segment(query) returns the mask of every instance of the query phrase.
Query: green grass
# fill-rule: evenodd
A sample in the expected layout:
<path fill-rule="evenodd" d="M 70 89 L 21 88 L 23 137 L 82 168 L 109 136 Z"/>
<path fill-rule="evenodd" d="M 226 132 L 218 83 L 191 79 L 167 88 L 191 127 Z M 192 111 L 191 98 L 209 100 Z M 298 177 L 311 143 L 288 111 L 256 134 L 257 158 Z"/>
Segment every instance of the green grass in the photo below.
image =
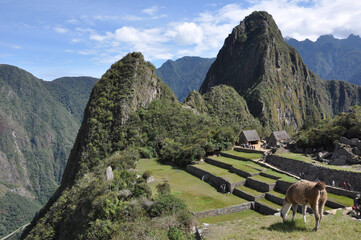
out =
<path fill-rule="evenodd" d="M 252 215 L 243 217 L 241 221 L 224 222 L 221 224 L 216 224 L 208 226 L 208 230 L 203 232 L 203 237 L 208 240 L 229 239 L 252 239 L 257 240 L 272 239 L 270 240 L 287 239 L 318 240 L 359 239 L 361 234 L 361 227 L 360 222 L 351 220 L 351 217 L 340 214 L 324 216 L 317 232 L 312 230 L 315 224 L 314 216 L 307 215 L 307 222 L 303 224 L 302 215 L 298 213 L 294 222 L 288 221 L 284 223 L 279 216 L 256 216 Z"/>
<path fill-rule="evenodd" d="M 240 182 L 245 180 L 246 179 L 234 173 L 229 172 L 229 170 L 218 167 L 207 163 L 200 163 L 193 166 L 208 172 L 212 174 L 223 178 L 227 180 L 231 183 L 235 183 Z"/>
<path fill-rule="evenodd" d="M 262 192 L 260 192 L 254 189 L 246 187 L 247 186 L 240 186 L 236 188 L 244 192 L 246 192 L 246 193 L 251 195 L 255 197 L 260 195 L 264 193 Z"/>
<path fill-rule="evenodd" d="M 245 211 L 244 211 L 233 213 L 222 215 L 210 217 L 203 218 L 199 218 L 197 219 L 200 224 L 205 223 L 212 224 L 226 222 L 234 221 L 238 221 L 248 217 L 260 217 L 263 215 L 253 210 L 247 210 Z"/>
<path fill-rule="evenodd" d="M 337 195 L 331 193 L 327 193 L 328 197 L 328 199 L 337 203 L 342 204 L 349 207 L 353 205 L 353 199 L 348 197 Z"/>
<path fill-rule="evenodd" d="M 156 193 L 156 184 L 167 182 L 170 184 L 171 192 L 173 194 L 185 201 L 185 202 L 192 212 L 198 212 L 211 209 L 223 208 L 229 206 L 245 203 L 247 201 L 231 194 L 228 195 L 217 192 L 217 190 L 207 183 L 183 170 L 175 168 L 169 165 L 164 165 L 156 161 L 156 159 L 139 159 L 136 169 L 140 175 L 146 170 L 150 170 L 155 179 L 155 181 L 149 184 L 154 196 Z"/>
<path fill-rule="evenodd" d="M 280 173 L 275 171 L 271 169 L 268 169 L 263 172 L 273 176 L 277 177 L 282 180 L 289 182 L 295 182 L 298 180 L 286 174 Z"/>
<path fill-rule="evenodd" d="M 254 176 L 250 177 L 250 178 L 266 183 L 276 183 L 277 180 L 266 177 L 259 175 Z"/>
<path fill-rule="evenodd" d="M 285 194 L 280 193 L 275 191 L 269 191 L 271 192 L 267 192 L 269 193 L 280 198 L 284 198 L 283 199 L 285 198 Z"/>
<path fill-rule="evenodd" d="M 280 209 L 283 207 L 270 201 L 266 199 L 263 198 L 256 201 L 257 202 L 258 202 L 270 207 L 274 209 Z"/>
<path fill-rule="evenodd" d="M 234 159 L 221 156 L 216 156 L 218 157 L 213 156 L 215 157 L 208 157 L 211 159 L 215 160 L 228 164 L 232 165 L 234 168 L 242 170 L 251 174 L 256 174 L 260 172 L 261 171 L 257 169 L 265 169 L 259 165 L 252 162 L 239 160 Z"/>
<path fill-rule="evenodd" d="M 353 166 L 349 166 L 347 165 L 343 166 L 327 165 L 312 159 L 311 155 L 307 157 L 303 154 L 299 153 L 285 152 L 281 152 L 283 153 L 276 153 L 275 155 L 282 157 L 296 160 L 300 161 L 304 161 L 304 162 L 317 164 L 319 166 L 325 167 L 331 169 L 349 171 L 356 172 L 360 172 L 361 170 L 357 169 L 354 169 Z"/>
<path fill-rule="evenodd" d="M 253 160 L 262 158 L 262 154 L 260 153 L 251 153 L 241 152 L 230 150 L 228 151 L 221 151 L 227 154 L 229 154 L 235 156 L 241 157 L 247 159 Z"/>

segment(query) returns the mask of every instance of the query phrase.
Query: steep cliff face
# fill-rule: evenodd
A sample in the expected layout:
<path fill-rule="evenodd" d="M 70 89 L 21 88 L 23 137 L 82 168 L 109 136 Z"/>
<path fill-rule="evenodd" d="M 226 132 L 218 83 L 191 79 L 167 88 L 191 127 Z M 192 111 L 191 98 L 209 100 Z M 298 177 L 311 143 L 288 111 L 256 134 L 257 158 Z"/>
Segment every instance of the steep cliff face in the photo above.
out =
<path fill-rule="evenodd" d="M 1 168 L 0 175 L 0 196 L 0 236 L 5 235 L 29 221 L 40 207 L 40 202 L 44 204 L 59 184 L 63 170 L 72 145 L 75 139 L 79 125 L 72 115 L 60 103 L 56 101 L 45 87 L 43 82 L 24 70 L 8 65 L 0 65 L 0 164 Z"/>
<path fill-rule="evenodd" d="M 128 119 L 130 114 L 140 107 L 146 106 L 152 101 L 157 98 L 166 97 L 175 99 L 174 95 L 168 87 L 161 82 L 159 78 L 155 75 L 155 67 L 148 62 L 144 61 L 144 56 L 140 53 L 130 53 L 121 60 L 113 64 L 110 68 L 95 85 L 84 113 L 84 118 L 75 143 L 70 155 L 62 180 L 61 188 L 64 188 L 72 184 L 77 177 L 81 176 L 114 150 L 122 147 L 119 142 L 122 134 L 121 127 Z"/>
<path fill-rule="evenodd" d="M 326 89 L 326 83 L 313 73 L 309 71 L 296 50 L 285 42 L 272 16 L 265 12 L 254 12 L 233 29 L 232 33 L 226 39 L 224 45 L 218 54 L 216 60 L 211 67 L 200 89 L 200 93 L 205 94 L 213 85 L 224 84 L 234 87 L 239 94 L 244 97 L 251 113 L 261 121 L 263 125 L 273 130 L 285 128 L 292 131 L 297 130 L 308 116 L 321 118 L 333 115 L 331 100 Z"/>

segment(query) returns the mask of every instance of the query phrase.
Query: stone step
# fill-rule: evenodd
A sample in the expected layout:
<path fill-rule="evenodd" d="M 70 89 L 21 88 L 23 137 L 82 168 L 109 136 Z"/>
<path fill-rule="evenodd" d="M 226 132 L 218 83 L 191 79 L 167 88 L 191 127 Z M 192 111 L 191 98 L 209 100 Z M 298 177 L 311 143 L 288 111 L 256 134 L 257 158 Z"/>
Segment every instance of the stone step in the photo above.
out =
<path fill-rule="evenodd" d="M 244 186 L 238 186 L 240 187 L 236 187 L 233 191 L 233 194 L 247 200 L 251 201 L 255 201 L 259 199 L 264 198 L 265 194 L 266 193 L 260 192 L 258 191 L 248 187 Z"/>
<path fill-rule="evenodd" d="M 273 215 L 278 212 L 279 212 L 282 207 L 282 206 L 276 204 L 266 199 L 260 199 L 256 201 L 255 202 L 254 207 L 255 211 L 256 211 L 264 215 Z"/>
<path fill-rule="evenodd" d="M 271 191 L 275 188 L 276 182 L 277 180 L 269 178 L 262 176 L 258 175 L 256 176 L 248 177 L 246 181 L 246 185 L 249 187 L 261 192 L 267 192 Z"/>
<path fill-rule="evenodd" d="M 270 201 L 278 205 L 282 206 L 284 201 L 285 195 L 281 193 L 275 191 L 272 191 L 265 193 L 265 198 Z"/>
<path fill-rule="evenodd" d="M 206 163 L 198 163 L 200 164 L 188 165 L 186 170 L 193 175 L 197 176 L 203 180 L 208 182 L 215 187 L 218 191 L 223 192 L 232 192 L 235 187 L 244 185 L 246 181 L 246 178 L 241 177 L 234 173 L 229 172 L 229 170 L 225 169 Z"/>

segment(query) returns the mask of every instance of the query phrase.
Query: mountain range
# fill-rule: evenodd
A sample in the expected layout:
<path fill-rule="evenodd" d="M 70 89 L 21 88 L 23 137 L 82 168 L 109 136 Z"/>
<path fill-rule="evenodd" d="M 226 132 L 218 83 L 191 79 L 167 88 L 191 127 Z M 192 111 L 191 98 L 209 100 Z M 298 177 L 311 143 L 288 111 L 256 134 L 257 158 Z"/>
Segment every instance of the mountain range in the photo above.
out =
<path fill-rule="evenodd" d="M 174 94 L 159 78 L 153 65 L 145 61 L 142 53 L 130 53 L 112 66 L 95 85 L 85 110 L 83 121 L 63 175 L 60 187 L 23 233 L 22 239 L 107 239 L 112 238 L 119 239 L 144 238 L 149 231 L 154 238 L 161 238 L 167 235 L 168 229 L 175 229 L 186 235 L 188 213 L 177 200 L 168 195 L 155 199 L 151 199 L 151 191 L 143 178 L 136 176 L 133 169 L 139 157 L 157 157 L 161 161 L 183 166 L 206 155 L 227 148 L 236 142 L 241 129 L 248 127 L 257 127 L 266 135 L 273 130 L 284 129 L 296 131 L 308 120 L 315 121 L 332 116 L 342 111 L 348 111 L 352 105 L 360 104 L 361 87 L 343 81 L 325 81 L 307 68 L 297 50 L 286 43 L 271 15 L 265 12 L 254 12 L 248 16 L 230 33 L 209 70 L 198 92 L 192 91 L 182 104 L 176 101 Z"/>
<path fill-rule="evenodd" d="M 5 234 L 29 221 L 54 192 L 58 186 L 68 157 L 82 119 L 82 112 L 94 84 L 97 79 L 88 77 L 72 78 L 64 78 L 49 82 L 42 81 L 24 70 L 8 65 L 0 65 L 0 163 L 1 167 L 0 176 L 0 207 L 1 211 L 0 224 L 0 236 Z"/>
<path fill-rule="evenodd" d="M 303 41 L 299 41 L 291 38 L 287 38 L 286 42 L 297 49 L 309 69 L 310 69 L 317 73 L 322 79 L 329 80 L 342 80 L 359 85 L 361 85 L 361 38 L 352 34 L 346 39 L 337 39 L 331 35 L 325 35 L 321 36 L 314 42 L 307 39 Z"/>

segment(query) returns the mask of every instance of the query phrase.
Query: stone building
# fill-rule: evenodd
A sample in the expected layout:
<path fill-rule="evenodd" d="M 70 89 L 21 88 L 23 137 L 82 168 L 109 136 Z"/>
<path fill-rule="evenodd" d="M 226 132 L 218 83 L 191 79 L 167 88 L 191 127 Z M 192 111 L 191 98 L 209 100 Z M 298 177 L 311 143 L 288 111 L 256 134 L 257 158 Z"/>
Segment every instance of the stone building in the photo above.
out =
<path fill-rule="evenodd" d="M 252 129 L 254 130 L 245 130 L 241 132 L 239 139 L 239 144 L 246 144 L 258 147 L 260 146 L 260 138 L 256 130 Z"/>
<path fill-rule="evenodd" d="M 272 133 L 268 139 L 267 144 L 270 147 L 274 147 L 280 144 L 281 143 L 288 143 L 291 139 L 288 134 L 285 130 L 281 130 L 283 131 L 276 131 Z"/>

